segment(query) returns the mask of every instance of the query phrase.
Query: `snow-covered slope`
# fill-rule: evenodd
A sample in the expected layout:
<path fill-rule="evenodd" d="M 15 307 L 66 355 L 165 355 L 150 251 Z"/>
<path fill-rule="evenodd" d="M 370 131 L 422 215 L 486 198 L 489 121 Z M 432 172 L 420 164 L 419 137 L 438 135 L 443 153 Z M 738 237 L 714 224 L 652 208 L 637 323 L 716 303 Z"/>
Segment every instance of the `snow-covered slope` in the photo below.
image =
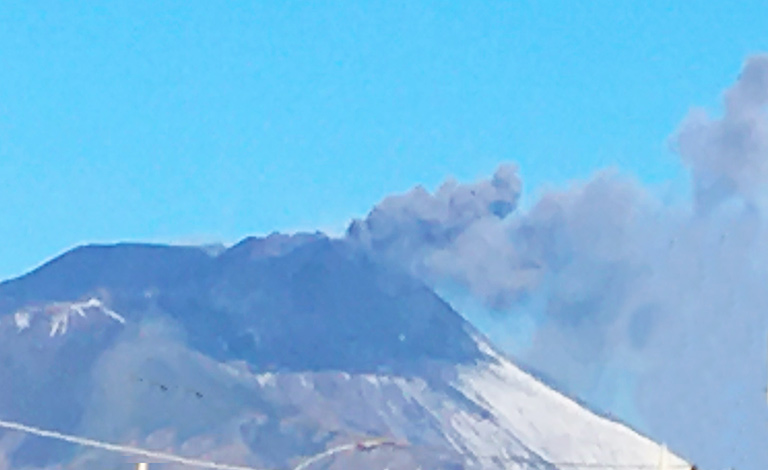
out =
<path fill-rule="evenodd" d="M 461 368 L 459 387 L 471 400 L 486 407 L 497 420 L 498 425 L 513 435 L 529 448 L 534 449 L 543 460 L 553 463 L 583 464 L 575 467 L 592 467 L 604 465 L 614 465 L 618 467 L 655 466 L 659 464 L 662 450 L 659 445 L 624 425 L 597 415 L 570 399 L 544 385 L 492 350 L 489 345 L 483 343 L 483 349 L 494 361 L 475 367 Z M 686 462 L 677 456 L 668 455 L 668 464 L 673 467 L 686 467 Z"/>
<path fill-rule="evenodd" d="M 122 370 L 132 370 L 145 379 L 138 385 L 125 382 L 94 397 L 95 405 L 82 425 L 88 432 L 118 440 L 126 438 L 119 430 L 146 426 L 147 420 L 137 408 L 138 403 L 151 406 L 153 418 L 160 424 L 166 416 L 176 416 L 176 427 L 148 426 L 143 444 L 185 449 L 191 457 L 219 455 L 229 462 L 266 467 L 288 467 L 301 461 L 300 456 L 368 437 L 385 436 L 408 444 L 408 448 L 356 455 L 347 452 L 326 463 L 329 469 L 367 468 L 414 469 L 527 469 L 656 468 L 662 453 L 661 446 L 626 427 L 598 416 L 545 386 L 496 353 L 478 337 L 487 357 L 474 365 L 435 368 L 427 377 L 421 377 L 334 371 L 256 373 L 244 362 L 218 363 L 193 352 L 180 349 L 136 344 L 123 346 L 108 353 L 98 369 L 100 375 L 119 375 Z M 114 416 L 109 424 L 102 419 L 108 409 L 124 408 L 127 403 L 134 404 L 133 412 Z M 219 438 L 197 453 L 192 445 L 213 435 Z M 669 468 L 687 468 L 685 461 L 669 453 Z M 160 384 L 177 384 L 166 391 L 159 390 Z M 225 449 L 240 449 L 239 455 Z M 132 388 L 135 395 L 125 393 Z"/>
<path fill-rule="evenodd" d="M 537 381 L 505 358 L 432 291 L 406 275 L 371 260 L 342 243 L 314 235 L 295 238 L 248 239 L 221 254 L 186 248 L 132 245 L 78 249 L 17 280 L 0 284 L 0 382 L 0 417 L 89 436 L 258 467 L 285 468 L 298 462 L 300 457 L 367 436 L 388 436 L 409 442 L 408 449 L 342 454 L 317 468 L 459 469 L 592 468 L 596 465 L 645 466 L 658 464 L 661 447 L 622 425 L 600 417 Z M 60 463 L 79 470 L 119 464 L 122 458 L 33 438 L 0 436 L 0 454 L 16 467 L 43 468 Z M 672 466 L 685 463 L 671 455 Z"/>

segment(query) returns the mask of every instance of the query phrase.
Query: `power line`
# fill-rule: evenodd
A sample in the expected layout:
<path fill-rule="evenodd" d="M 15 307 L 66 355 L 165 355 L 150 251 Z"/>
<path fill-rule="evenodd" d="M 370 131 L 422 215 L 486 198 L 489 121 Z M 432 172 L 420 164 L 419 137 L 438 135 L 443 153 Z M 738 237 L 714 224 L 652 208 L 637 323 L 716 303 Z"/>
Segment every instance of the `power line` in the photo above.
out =
<path fill-rule="evenodd" d="M 110 443 L 38 428 L 11 421 L 0 420 L 0 427 L 7 429 L 19 431 L 47 438 L 68 442 L 75 444 L 109 451 L 123 454 L 132 455 L 153 459 L 216 470 L 263 470 L 254 467 L 231 465 L 190 458 L 187 458 L 167 453 L 152 451 L 136 447 Z"/>
<path fill-rule="evenodd" d="M 0 420 L 0 428 L 28 433 L 37 436 L 128 455 L 131 455 L 215 470 L 265 470 L 260 468 L 219 463 L 200 459 L 188 458 L 168 453 L 153 451 L 137 447 L 111 443 L 58 432 L 35 427 L 12 421 Z M 659 468 L 657 465 L 643 464 L 615 464 L 596 462 L 552 462 L 545 459 L 535 460 L 525 457 L 505 456 L 481 456 L 480 459 L 488 459 L 503 463 L 525 463 L 538 466 L 545 465 L 561 468 L 617 469 L 636 470 Z M 397 447 L 413 447 L 428 450 L 433 446 L 413 446 L 396 442 L 386 439 L 371 439 L 355 443 L 340 445 L 310 457 L 298 464 L 293 470 L 303 470 L 315 462 L 342 452 L 355 450 L 368 451 L 378 447 L 390 446 Z M 677 464 L 667 465 L 667 469 L 691 469 L 690 465 Z M 437 451 L 437 447 L 431 450 Z"/>
<path fill-rule="evenodd" d="M 336 454 L 342 452 L 349 450 L 353 450 L 356 448 L 356 444 L 348 444 L 336 447 L 311 457 L 307 459 L 294 468 L 293 470 L 302 470 L 307 467 L 313 463 L 322 459 Z"/>
<path fill-rule="evenodd" d="M 225 464 L 198 459 L 188 458 L 168 453 L 158 452 L 136 447 L 116 444 L 43 429 L 16 422 L 0 420 L 0 428 L 19 431 L 38 436 L 118 453 L 132 455 L 169 462 L 216 470 L 265 470 L 254 467 Z M 397 444 L 385 439 L 373 439 L 355 443 L 341 445 L 307 458 L 292 470 L 302 470 L 320 459 L 348 450 L 371 450 L 377 447 Z"/>

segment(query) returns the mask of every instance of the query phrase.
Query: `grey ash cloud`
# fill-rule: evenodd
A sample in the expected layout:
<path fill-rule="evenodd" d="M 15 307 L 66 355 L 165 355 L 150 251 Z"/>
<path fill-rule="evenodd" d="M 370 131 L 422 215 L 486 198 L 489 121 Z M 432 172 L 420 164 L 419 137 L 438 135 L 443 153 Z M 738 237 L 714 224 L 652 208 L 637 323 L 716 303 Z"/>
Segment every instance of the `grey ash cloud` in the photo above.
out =
<path fill-rule="evenodd" d="M 666 205 L 642 184 L 615 171 L 601 171 L 562 190 L 546 192 L 528 211 L 517 207 L 522 186 L 514 165 L 503 165 L 492 177 L 469 185 L 450 181 L 432 194 L 421 188 L 383 200 L 366 218 L 352 222 L 347 238 L 395 261 L 434 285 L 450 282 L 467 290 L 498 314 L 536 316 L 536 330 L 530 347 L 514 349 L 519 358 L 593 404 L 610 410 L 688 455 L 701 457 L 700 464 L 716 468 L 764 468 L 768 465 L 765 397 L 765 333 L 768 329 L 768 236 L 764 211 L 768 186 L 768 54 L 749 57 L 735 83 L 724 93 L 722 116 L 714 117 L 697 108 L 690 112 L 672 138 L 677 153 L 690 172 L 693 194 L 689 204 Z M 525 305 L 543 306 L 527 313 Z"/>
<path fill-rule="evenodd" d="M 433 194 L 419 186 L 404 194 L 387 197 L 373 209 L 365 219 L 352 221 L 347 232 L 348 239 L 369 249 L 375 253 L 402 263 L 415 273 L 434 280 L 445 277 L 457 277 L 484 296 L 502 295 L 523 288 L 515 281 L 505 282 L 503 286 L 491 285 L 493 279 L 512 279 L 517 253 L 505 251 L 511 246 L 505 238 L 504 222 L 517 208 L 523 184 L 514 165 L 504 164 L 499 167 L 491 178 L 463 185 L 452 179 L 447 181 Z M 488 262 L 488 257 L 495 257 L 493 265 Z"/>
<path fill-rule="evenodd" d="M 734 196 L 740 197 L 750 204 L 765 203 L 764 186 L 768 178 L 768 118 L 764 109 L 768 102 L 768 54 L 752 56 L 746 62 L 736 83 L 725 92 L 723 103 L 724 112 L 721 118 L 713 118 L 701 109 L 692 110 L 673 140 L 683 161 L 690 169 L 694 183 L 696 203 L 699 209 L 707 210 Z"/>

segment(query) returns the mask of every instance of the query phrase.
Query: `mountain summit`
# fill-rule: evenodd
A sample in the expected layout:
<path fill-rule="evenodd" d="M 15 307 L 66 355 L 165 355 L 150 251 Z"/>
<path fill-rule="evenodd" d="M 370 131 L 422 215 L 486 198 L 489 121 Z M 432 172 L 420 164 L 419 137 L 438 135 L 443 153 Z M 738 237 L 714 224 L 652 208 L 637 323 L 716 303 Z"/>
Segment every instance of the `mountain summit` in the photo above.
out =
<path fill-rule="evenodd" d="M 317 233 L 249 238 L 226 250 L 137 244 L 78 247 L 22 277 L 0 284 L 0 382 L 0 417 L 101 439 L 259 467 L 286 468 L 337 443 L 354 442 L 366 436 L 385 436 L 408 442 L 408 448 L 344 454 L 320 463 L 315 468 L 488 469 L 657 465 L 660 447 L 624 426 L 593 414 L 525 373 L 500 354 L 452 308 L 422 283 L 342 242 Z M 7 432 L 0 440 L 0 454 L 12 468 L 95 468 L 127 462 L 122 457 Z M 673 455 L 672 464 L 685 464 Z"/>

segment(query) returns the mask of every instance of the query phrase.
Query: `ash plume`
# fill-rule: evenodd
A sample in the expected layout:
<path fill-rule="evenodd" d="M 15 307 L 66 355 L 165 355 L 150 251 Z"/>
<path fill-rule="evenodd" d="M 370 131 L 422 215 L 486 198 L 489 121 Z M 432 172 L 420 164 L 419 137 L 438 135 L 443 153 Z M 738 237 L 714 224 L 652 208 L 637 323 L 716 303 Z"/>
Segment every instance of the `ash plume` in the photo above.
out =
<path fill-rule="evenodd" d="M 734 196 L 742 198 L 749 204 L 764 205 L 764 186 L 768 178 L 768 117 L 765 112 L 765 107 L 768 102 L 768 55 L 756 55 L 747 60 L 737 81 L 724 95 L 724 114 L 720 119 L 712 118 L 702 109 L 694 109 L 685 120 L 673 141 L 683 161 L 690 169 L 695 189 L 695 202 L 698 209 L 706 211 Z"/>
<path fill-rule="evenodd" d="M 346 238 L 401 265 L 436 287 L 448 283 L 463 288 L 486 304 L 489 317 L 529 316 L 537 326 L 530 345 L 505 345 L 523 362 L 553 378 L 569 392 L 615 414 L 708 468 L 762 469 L 768 467 L 768 415 L 765 404 L 766 364 L 766 333 L 768 326 L 768 237 L 764 212 L 768 183 L 768 54 L 749 57 L 734 85 L 725 92 L 722 117 L 711 117 L 702 110 L 691 110 L 672 139 L 682 163 L 690 170 L 693 192 L 690 204 L 666 205 L 642 184 L 615 171 L 602 171 L 563 190 L 546 192 L 528 212 L 517 207 L 522 185 L 514 165 L 503 165 L 491 178 L 468 185 L 450 181 L 433 194 L 421 188 L 383 200 L 366 218 L 351 223 Z"/>

